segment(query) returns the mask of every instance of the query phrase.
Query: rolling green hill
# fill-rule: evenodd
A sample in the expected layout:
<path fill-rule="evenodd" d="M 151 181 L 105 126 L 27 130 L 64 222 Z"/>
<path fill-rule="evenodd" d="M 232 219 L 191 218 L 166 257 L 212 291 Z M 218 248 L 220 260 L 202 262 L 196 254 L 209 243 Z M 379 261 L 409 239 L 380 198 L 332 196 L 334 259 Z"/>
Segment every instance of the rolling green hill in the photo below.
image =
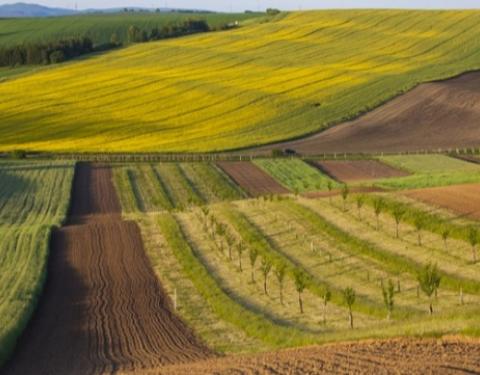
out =
<path fill-rule="evenodd" d="M 226 32 L 205 34 L 138 45 L 6 81 L 0 85 L 0 150 L 23 149 L 45 151 L 107 152 L 140 151 L 208 151 L 240 148 L 296 137 L 322 129 L 372 108 L 424 81 L 443 78 L 480 67 L 480 11 L 432 11 L 357 10 L 353 11 L 327 11 L 291 13 L 267 22 L 254 22 L 249 26 Z"/>
<path fill-rule="evenodd" d="M 174 12 L 170 13 L 138 13 L 92 14 L 44 18 L 30 18 L 0 19 L 0 45 L 7 46 L 25 43 L 49 42 L 76 37 L 81 37 L 85 36 L 91 38 L 95 44 L 104 44 L 110 42 L 112 34 L 116 34 L 120 42 L 127 42 L 127 31 L 130 25 L 134 25 L 147 32 L 156 27 L 161 27 L 180 23 L 188 19 L 205 19 L 211 27 L 215 28 L 236 21 L 241 21 L 260 16 L 256 14 L 185 13 Z"/>

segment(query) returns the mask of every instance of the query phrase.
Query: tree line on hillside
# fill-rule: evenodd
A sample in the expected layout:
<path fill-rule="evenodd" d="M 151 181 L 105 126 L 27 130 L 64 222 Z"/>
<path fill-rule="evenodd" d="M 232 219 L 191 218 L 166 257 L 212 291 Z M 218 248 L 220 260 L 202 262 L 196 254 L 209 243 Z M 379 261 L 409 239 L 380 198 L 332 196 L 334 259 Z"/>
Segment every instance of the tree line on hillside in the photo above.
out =
<path fill-rule="evenodd" d="M 89 53 L 109 50 L 115 48 L 122 46 L 124 38 L 120 38 L 118 34 L 114 33 L 111 37 L 110 43 L 97 45 L 88 37 L 83 37 L 66 39 L 54 42 L 48 42 L 23 44 L 7 47 L 0 47 L 0 67 L 12 67 L 24 65 L 44 65 L 60 63 Z M 133 25 L 128 28 L 126 36 L 127 43 L 138 43 L 176 37 L 197 33 L 218 30 L 224 30 L 236 26 L 236 24 L 225 24 L 212 29 L 205 20 L 200 20 L 190 19 L 183 22 L 162 27 L 155 27 L 149 30 L 145 30 Z"/>
<path fill-rule="evenodd" d="M 0 47 L 0 66 L 38 65 L 43 65 L 59 63 L 94 51 L 93 41 L 85 36 L 81 38 L 75 38 L 49 43 L 26 44 L 9 47 Z"/>

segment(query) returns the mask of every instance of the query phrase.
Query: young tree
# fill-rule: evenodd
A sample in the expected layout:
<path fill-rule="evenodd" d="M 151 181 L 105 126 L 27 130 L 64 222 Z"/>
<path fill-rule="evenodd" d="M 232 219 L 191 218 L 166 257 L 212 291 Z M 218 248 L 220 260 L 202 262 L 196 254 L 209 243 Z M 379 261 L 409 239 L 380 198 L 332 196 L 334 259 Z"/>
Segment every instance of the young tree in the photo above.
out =
<path fill-rule="evenodd" d="M 349 189 L 347 184 L 343 185 L 341 194 L 343 202 L 343 210 L 346 211 L 346 202 L 348 198 L 349 194 Z"/>
<path fill-rule="evenodd" d="M 343 291 L 343 295 L 344 301 L 347 306 L 349 310 L 349 314 L 350 328 L 353 329 L 354 327 L 352 308 L 352 307 L 355 302 L 356 298 L 356 294 L 352 287 L 348 287 Z"/>
<path fill-rule="evenodd" d="M 329 194 L 329 203 L 332 204 L 332 194 L 333 186 L 332 181 L 328 181 L 327 186 L 327 187 Z"/>
<path fill-rule="evenodd" d="M 439 272 L 436 264 L 434 265 L 429 262 L 424 268 L 418 275 L 419 286 L 424 293 L 429 299 L 429 311 L 431 316 L 433 313 L 433 303 L 432 298 L 437 292 L 440 285 L 441 280 L 441 276 Z"/>
<path fill-rule="evenodd" d="M 326 325 L 326 319 L 327 305 L 328 303 L 331 299 L 331 292 L 329 288 L 328 287 L 326 288 L 325 289 L 322 297 L 323 301 L 323 324 Z"/>
<path fill-rule="evenodd" d="M 380 227 L 380 222 L 379 217 L 383 210 L 384 202 L 382 198 L 378 198 L 378 196 L 374 201 L 374 211 L 376 218 L 376 230 L 378 231 Z"/>
<path fill-rule="evenodd" d="M 294 275 L 295 281 L 295 287 L 298 294 L 298 299 L 300 311 L 303 314 L 304 311 L 303 306 L 302 294 L 307 284 L 307 278 L 305 274 L 301 271 L 297 270 Z"/>
<path fill-rule="evenodd" d="M 280 299 L 280 303 L 283 305 L 284 304 L 283 299 L 283 292 L 284 280 L 286 273 L 286 266 L 283 264 L 276 266 L 275 271 L 275 275 L 277 279 L 279 286 Z"/>
<path fill-rule="evenodd" d="M 234 245 L 235 241 L 234 237 L 230 235 L 227 234 L 226 237 L 226 241 L 228 249 L 229 260 L 232 260 L 232 249 Z"/>
<path fill-rule="evenodd" d="M 404 209 L 398 206 L 396 207 L 395 207 L 393 211 L 393 215 L 395 220 L 396 226 L 396 238 L 399 238 L 399 225 L 405 213 Z"/>
<path fill-rule="evenodd" d="M 384 303 L 388 313 L 387 318 L 389 320 L 391 319 L 391 315 L 393 311 L 394 307 L 394 303 L 395 289 L 394 284 L 392 280 L 388 280 L 387 285 L 384 285 L 383 280 L 381 286 Z"/>
<path fill-rule="evenodd" d="M 239 264 L 239 268 L 240 272 L 243 272 L 242 261 L 242 256 L 245 249 L 243 242 L 241 242 L 237 244 L 236 249 L 237 251 Z"/>
<path fill-rule="evenodd" d="M 258 256 L 258 252 L 257 250 L 252 248 L 252 249 L 249 250 L 249 257 L 251 268 L 251 279 L 254 284 L 255 281 L 255 266 Z"/>
<path fill-rule="evenodd" d="M 414 222 L 414 225 L 417 232 L 417 241 L 419 246 L 422 246 L 422 241 L 421 232 L 423 229 L 425 224 L 424 223 L 423 219 L 419 217 L 417 217 Z"/>
<path fill-rule="evenodd" d="M 475 227 L 471 227 L 469 230 L 468 236 L 468 240 L 471 246 L 472 250 L 472 255 L 473 263 L 476 263 L 477 261 L 477 253 L 476 249 L 478 242 L 478 231 Z"/>
<path fill-rule="evenodd" d="M 448 247 L 448 246 L 447 242 L 450 235 L 450 229 L 448 227 L 444 227 L 442 233 L 442 238 L 444 242 L 444 247 L 446 251 Z"/>
<path fill-rule="evenodd" d="M 362 195 L 358 195 L 356 198 L 356 202 L 358 213 L 358 218 L 361 219 L 361 210 L 363 206 L 365 201 L 365 197 Z"/>
<path fill-rule="evenodd" d="M 272 268 L 272 264 L 271 261 L 265 258 L 263 258 L 261 264 L 261 269 L 264 279 L 264 293 L 268 296 L 267 283 L 268 276 Z"/>

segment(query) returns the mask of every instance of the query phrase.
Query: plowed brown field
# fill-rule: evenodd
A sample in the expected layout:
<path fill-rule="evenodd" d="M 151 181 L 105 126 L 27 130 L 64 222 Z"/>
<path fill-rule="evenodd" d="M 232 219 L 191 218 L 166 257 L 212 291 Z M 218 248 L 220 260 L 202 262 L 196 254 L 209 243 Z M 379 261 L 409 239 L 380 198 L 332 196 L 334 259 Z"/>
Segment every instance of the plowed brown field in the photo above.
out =
<path fill-rule="evenodd" d="M 320 170 L 334 179 L 341 182 L 350 182 L 364 180 L 406 176 L 408 173 L 404 171 L 396 169 L 378 161 L 374 160 L 356 160 L 354 161 L 313 161 L 312 164 L 320 169 Z"/>
<path fill-rule="evenodd" d="M 253 356 L 242 356 L 203 361 L 195 364 L 167 367 L 157 373 L 176 375 L 205 374 L 332 374 L 414 374 L 422 375 L 427 374 L 478 374 L 480 370 L 480 347 L 479 343 L 473 343 L 451 340 L 438 341 L 434 340 L 389 340 L 347 344 L 339 344 L 320 347 L 312 347 L 295 350 L 289 350 Z"/>
<path fill-rule="evenodd" d="M 7 374 L 98 374 L 151 369 L 168 364 L 185 362 L 208 357 L 212 353 L 195 338 L 193 334 L 172 311 L 169 300 L 157 279 L 144 252 L 140 231 L 136 223 L 121 221 L 119 202 L 111 180 L 111 169 L 82 165 L 77 168 L 69 224 L 53 234 L 47 286 L 42 301 L 34 318 L 23 337 L 13 358 L 2 373 Z"/>
<path fill-rule="evenodd" d="M 303 154 L 315 154 L 341 152 L 394 152 L 444 149 L 460 147 L 480 147 L 480 71 L 462 75 L 452 79 L 422 84 L 411 91 L 396 98 L 376 109 L 352 121 L 344 123 L 312 136 L 300 140 L 282 143 L 259 148 L 254 152 L 261 152 L 278 148 L 291 148 Z"/>
<path fill-rule="evenodd" d="M 414 190 L 404 193 L 408 196 L 422 201 L 435 206 L 444 208 L 456 212 L 460 215 L 476 219 L 480 219 L 480 184 L 469 184 L 465 185 L 460 185 Z"/>
<path fill-rule="evenodd" d="M 280 194 L 289 193 L 289 190 L 280 184 L 272 177 L 252 163 L 248 162 L 218 162 L 218 166 L 226 173 L 240 186 L 253 197 L 270 194 Z"/>

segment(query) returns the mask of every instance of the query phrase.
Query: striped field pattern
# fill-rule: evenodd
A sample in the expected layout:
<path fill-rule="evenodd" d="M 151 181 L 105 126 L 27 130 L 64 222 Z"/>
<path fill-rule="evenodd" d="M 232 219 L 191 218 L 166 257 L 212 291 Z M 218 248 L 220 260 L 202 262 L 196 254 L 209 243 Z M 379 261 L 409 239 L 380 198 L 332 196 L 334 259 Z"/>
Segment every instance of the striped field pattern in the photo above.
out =
<path fill-rule="evenodd" d="M 265 22 L 258 22 L 229 32 L 213 33 L 138 45 L 9 80 L 0 84 L 0 150 L 20 149 L 50 151 L 179 151 L 209 151 L 241 148 L 296 137 L 319 130 L 332 124 L 350 118 L 376 106 L 424 81 L 443 78 L 479 67 L 480 47 L 480 11 L 427 11 L 357 10 L 289 13 Z"/>

